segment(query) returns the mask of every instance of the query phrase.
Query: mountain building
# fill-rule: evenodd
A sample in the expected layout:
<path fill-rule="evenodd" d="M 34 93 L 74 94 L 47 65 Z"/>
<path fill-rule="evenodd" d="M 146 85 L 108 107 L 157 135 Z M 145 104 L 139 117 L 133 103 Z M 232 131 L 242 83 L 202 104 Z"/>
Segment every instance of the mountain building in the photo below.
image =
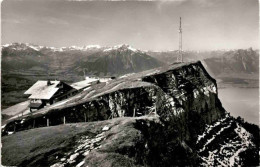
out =
<path fill-rule="evenodd" d="M 92 85 L 97 84 L 101 82 L 108 82 L 110 80 L 115 79 L 115 77 L 105 77 L 101 78 L 93 76 L 87 76 L 86 75 L 85 80 L 81 81 L 71 84 L 71 86 L 79 91 L 81 91 L 86 88 L 90 87 Z"/>
<path fill-rule="evenodd" d="M 50 105 L 56 102 L 60 101 L 69 97 L 77 93 L 77 90 L 71 86 L 61 81 L 49 81 L 51 80 L 45 81 L 40 81 L 42 80 L 38 81 L 23 94 L 31 95 L 29 97 L 30 103 L 29 108 L 30 106 L 30 111 L 38 110 L 38 109 L 42 108 L 47 105 Z"/>

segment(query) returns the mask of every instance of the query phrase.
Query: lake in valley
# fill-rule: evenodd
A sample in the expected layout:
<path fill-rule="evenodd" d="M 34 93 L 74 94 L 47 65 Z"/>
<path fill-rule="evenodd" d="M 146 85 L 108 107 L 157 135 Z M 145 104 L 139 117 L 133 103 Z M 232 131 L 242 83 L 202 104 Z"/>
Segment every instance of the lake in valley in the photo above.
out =
<path fill-rule="evenodd" d="M 236 117 L 240 116 L 240 117 L 244 118 L 244 120 L 250 123 L 255 123 L 253 124 L 259 125 L 259 89 L 257 88 L 236 88 L 230 87 L 232 88 L 224 88 L 218 89 L 218 94 L 219 98 L 221 101 L 223 106 L 232 116 Z"/>

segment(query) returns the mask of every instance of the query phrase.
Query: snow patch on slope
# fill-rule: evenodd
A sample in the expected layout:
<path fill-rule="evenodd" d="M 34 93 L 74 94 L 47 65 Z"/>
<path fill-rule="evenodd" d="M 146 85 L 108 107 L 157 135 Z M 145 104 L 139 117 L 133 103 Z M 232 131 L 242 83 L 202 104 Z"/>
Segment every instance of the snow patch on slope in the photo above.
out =
<path fill-rule="evenodd" d="M 204 166 L 237 166 L 242 165 L 239 156 L 240 153 L 245 151 L 246 150 L 250 147 L 254 147 L 254 145 L 252 141 L 251 140 L 251 134 L 245 130 L 242 126 L 237 123 L 235 125 L 234 132 L 238 135 L 237 136 L 232 138 L 228 138 L 221 143 L 219 143 L 219 147 L 216 147 L 208 146 L 209 144 L 214 142 L 214 140 L 217 136 L 221 136 L 221 133 L 226 129 L 231 128 L 231 124 L 235 124 L 231 120 L 228 125 L 227 125 L 223 127 L 215 134 L 203 144 L 203 148 L 199 150 L 199 154 L 203 155 L 201 157 L 203 161 L 201 165 Z M 212 127 L 206 130 L 208 131 L 210 129 L 215 126 L 211 126 Z M 218 124 L 213 124 L 216 126 Z"/>
<path fill-rule="evenodd" d="M 72 166 L 80 167 L 84 165 L 85 163 L 84 157 L 88 157 L 92 150 L 94 150 L 98 149 L 102 147 L 101 143 L 105 138 L 105 132 L 103 132 L 101 133 L 96 135 L 95 137 L 83 136 L 78 140 L 77 140 L 73 149 L 75 151 L 68 152 L 61 156 L 59 161 L 52 165 L 50 166 L 53 167 Z M 105 131 L 110 130 L 107 127 Z"/>
<path fill-rule="evenodd" d="M 219 125 L 226 120 L 229 116 L 227 113 L 226 116 L 222 119 L 221 119 L 214 124 L 212 125 L 207 125 L 205 132 L 201 135 L 199 135 L 197 140 L 196 144 L 200 142 L 200 140 L 204 138 L 207 134 L 209 134 L 210 131 L 215 127 Z"/>
<path fill-rule="evenodd" d="M 236 127 L 235 131 L 242 140 L 242 143 L 240 144 L 241 148 L 237 150 L 234 154 L 230 159 L 230 166 L 234 166 L 235 164 L 235 162 L 239 161 L 239 157 L 238 155 L 242 152 L 246 150 L 249 146 L 253 146 L 254 144 L 251 142 L 250 137 L 251 139 L 251 134 L 250 134 L 241 126 L 237 124 L 237 129 Z"/>

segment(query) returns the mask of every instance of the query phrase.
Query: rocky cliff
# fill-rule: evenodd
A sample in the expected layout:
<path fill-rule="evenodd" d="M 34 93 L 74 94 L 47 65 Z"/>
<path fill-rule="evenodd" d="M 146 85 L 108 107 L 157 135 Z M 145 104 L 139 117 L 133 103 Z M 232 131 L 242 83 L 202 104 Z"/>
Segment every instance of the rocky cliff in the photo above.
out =
<path fill-rule="evenodd" d="M 107 83 L 102 83 L 91 87 L 64 104 L 54 108 L 47 108 L 25 116 L 21 118 L 9 120 L 5 126 L 3 134 L 11 130 L 21 131 L 33 128 L 38 128 L 25 132 L 20 132 L 3 138 L 3 162 L 9 165 L 24 165 L 39 166 L 40 162 L 46 161 L 47 165 L 66 166 L 133 166 L 164 166 L 187 165 L 224 165 L 239 165 L 248 164 L 247 155 L 255 156 L 253 163 L 257 163 L 257 148 L 258 130 L 248 132 L 250 126 L 229 116 L 219 101 L 216 82 L 206 71 L 200 62 L 186 63 L 176 64 L 122 77 Z M 41 150 L 47 155 L 59 157 L 53 160 L 46 157 L 38 157 L 37 144 L 32 149 L 30 156 L 17 159 L 11 164 L 9 160 L 12 155 L 12 149 L 21 147 L 18 143 L 14 144 L 9 143 L 17 136 L 25 136 L 25 140 L 33 140 L 29 137 L 36 133 L 40 138 L 42 129 L 37 127 L 47 126 L 46 119 L 51 126 L 67 123 L 89 122 L 105 120 L 102 125 L 107 124 L 104 132 L 96 130 L 89 136 L 91 129 L 81 130 L 82 126 L 92 125 L 102 129 L 98 122 L 77 124 L 74 135 L 77 144 L 70 143 L 64 146 L 67 150 L 63 148 Z M 55 139 L 48 135 L 48 140 L 54 141 Z M 111 119 L 117 117 L 126 117 L 118 119 Z M 64 141 L 63 137 L 58 139 Z M 44 140 L 45 136 L 40 139 Z M 63 159 L 59 159 L 62 155 Z"/>

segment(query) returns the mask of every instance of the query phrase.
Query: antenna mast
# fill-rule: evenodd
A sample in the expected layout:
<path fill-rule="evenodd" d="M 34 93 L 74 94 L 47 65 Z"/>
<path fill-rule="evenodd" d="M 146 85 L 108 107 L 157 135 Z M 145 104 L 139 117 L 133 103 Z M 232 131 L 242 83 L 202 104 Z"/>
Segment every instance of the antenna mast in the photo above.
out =
<path fill-rule="evenodd" d="M 84 75 L 83 73 L 84 77 L 84 81 L 86 79 L 85 70 L 85 68 L 83 68 L 83 71 Z"/>
<path fill-rule="evenodd" d="M 180 16 L 180 20 L 179 35 L 179 54 L 177 60 L 179 62 L 183 62 L 182 47 L 182 31 L 181 22 L 181 18 Z"/>

